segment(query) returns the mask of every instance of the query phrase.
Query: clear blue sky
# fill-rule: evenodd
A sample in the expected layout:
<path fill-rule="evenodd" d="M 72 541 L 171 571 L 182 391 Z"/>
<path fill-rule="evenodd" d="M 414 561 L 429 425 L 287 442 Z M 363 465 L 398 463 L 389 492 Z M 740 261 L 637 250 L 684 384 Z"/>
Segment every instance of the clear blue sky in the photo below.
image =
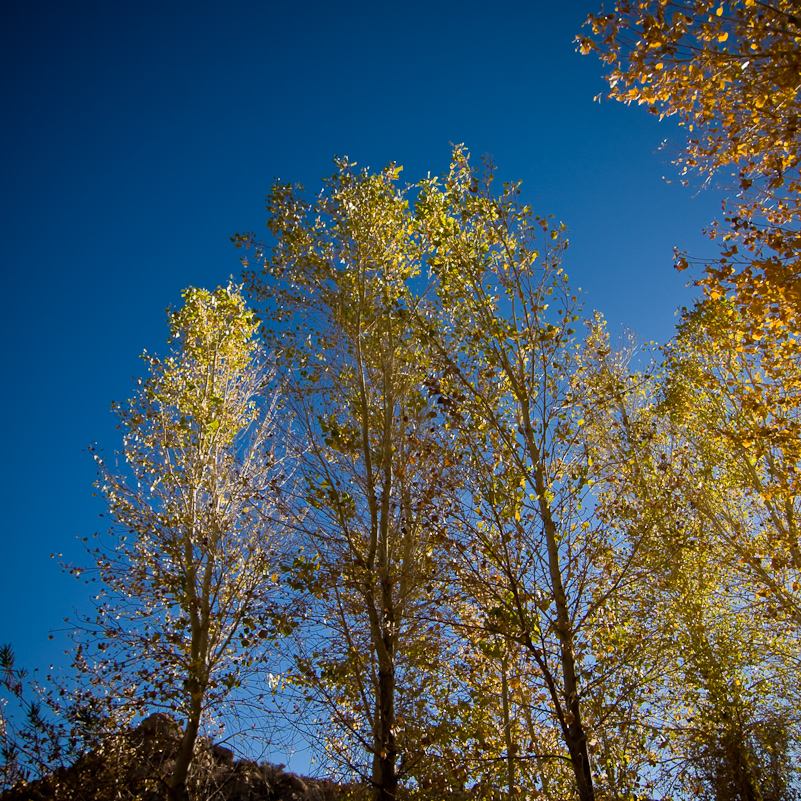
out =
<path fill-rule="evenodd" d="M 111 2 L 29 0 L 4 4 L 0 24 L 3 125 L 0 129 L 0 256 L 5 294 L 2 411 L 2 559 L 0 563 L 0 641 L 13 644 L 21 666 L 43 669 L 62 660 L 63 642 L 47 637 L 75 607 L 85 606 L 87 588 L 61 572 L 49 554 L 61 551 L 69 561 L 86 562 L 79 540 L 102 526 L 98 501 L 92 498 L 93 463 L 83 449 L 95 441 L 109 453 L 120 445 L 109 403 L 130 396 L 141 350 L 165 351 L 165 311 L 188 285 L 215 287 L 240 271 L 229 237 L 239 230 L 264 231 L 264 199 L 274 177 L 316 188 L 339 154 L 376 169 L 396 160 L 410 182 L 447 169 L 451 143 L 466 143 L 474 158 L 487 153 L 498 162 L 503 180 L 522 179 L 526 200 L 541 214 L 555 214 L 572 232 L 565 267 L 573 285 L 583 287 L 587 308 L 603 311 L 615 332 L 631 327 L 644 340 L 670 338 L 677 308 L 693 297 L 670 263 L 674 244 L 700 255 L 714 252 L 700 230 L 719 214 L 720 194 L 681 188 L 659 143 L 679 135 L 677 128 L 638 109 L 592 99 L 605 88 L 598 59 L 577 55 L 572 42 L 589 12 L 600 10 L 601 0 L 559 2 L 305 2 Z"/>

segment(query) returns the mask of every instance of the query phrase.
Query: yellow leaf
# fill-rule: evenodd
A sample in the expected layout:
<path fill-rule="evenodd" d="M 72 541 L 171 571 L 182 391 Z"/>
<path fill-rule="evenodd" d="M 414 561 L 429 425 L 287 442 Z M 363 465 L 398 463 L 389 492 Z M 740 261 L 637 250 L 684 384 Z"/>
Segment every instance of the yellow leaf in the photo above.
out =
<path fill-rule="evenodd" d="M 718 42 L 725 42 L 728 38 L 728 32 L 724 32 L 718 35 Z"/>

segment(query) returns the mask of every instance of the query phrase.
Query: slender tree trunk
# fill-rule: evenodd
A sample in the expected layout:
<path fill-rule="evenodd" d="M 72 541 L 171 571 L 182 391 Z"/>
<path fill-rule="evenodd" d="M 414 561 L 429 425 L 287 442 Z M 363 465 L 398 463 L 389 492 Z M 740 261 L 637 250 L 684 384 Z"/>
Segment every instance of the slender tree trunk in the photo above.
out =
<path fill-rule="evenodd" d="M 194 753 L 194 746 L 198 735 L 202 709 L 202 701 L 203 695 L 198 687 L 193 687 L 188 718 L 183 737 L 181 741 L 169 789 L 169 801 L 189 801 L 186 785 L 186 780 L 188 772 Z"/>
<path fill-rule="evenodd" d="M 501 664 L 501 676 L 502 706 L 505 740 L 507 752 L 507 780 L 509 797 L 511 798 L 514 794 L 515 782 L 514 745 L 512 736 L 510 714 L 510 708 L 507 673 L 508 669 L 508 654 L 509 642 L 507 638 Z"/>
<path fill-rule="evenodd" d="M 376 801 L 395 801 L 398 787 L 397 768 L 397 746 L 395 734 L 395 693 L 396 687 L 395 674 L 394 611 L 391 581 L 385 578 L 382 582 L 382 601 L 383 609 L 381 617 L 383 624 L 380 635 L 382 641 L 380 649 L 376 706 L 375 736 L 373 764 L 373 778 Z"/>
<path fill-rule="evenodd" d="M 573 632 L 568 604 L 562 578 L 556 523 L 546 493 L 547 489 L 544 471 L 531 422 L 529 406 L 525 400 L 521 400 L 522 419 L 527 447 L 534 466 L 534 484 L 538 498 L 546 543 L 551 584 L 556 611 L 556 623 L 560 644 L 560 658 L 562 670 L 564 692 L 562 718 L 563 738 L 568 749 L 580 801 L 594 801 L 594 790 L 586 738 L 581 719 L 581 708 L 577 675 L 573 650 Z"/>
<path fill-rule="evenodd" d="M 555 527 L 549 515 L 545 525 L 557 615 L 557 625 L 560 637 L 560 655 L 563 678 L 564 696 L 564 710 L 563 735 L 570 757 L 580 801 L 594 801 L 594 791 L 588 751 L 586 734 L 583 729 L 578 683 L 573 650 L 573 640 L 566 597 L 563 589 L 558 559 Z"/>
<path fill-rule="evenodd" d="M 379 668 L 379 685 L 375 750 L 373 762 L 373 779 L 375 787 L 375 796 L 378 801 L 395 801 L 398 787 L 398 780 L 396 767 L 397 751 L 394 729 L 394 712 L 395 678 L 393 669 Z"/>
<path fill-rule="evenodd" d="M 586 735 L 583 730 L 579 716 L 579 703 L 574 703 L 568 707 L 574 716 L 573 721 L 567 728 L 565 739 L 568 749 L 575 778 L 580 801 L 594 801 L 594 791 L 588 753 Z"/>

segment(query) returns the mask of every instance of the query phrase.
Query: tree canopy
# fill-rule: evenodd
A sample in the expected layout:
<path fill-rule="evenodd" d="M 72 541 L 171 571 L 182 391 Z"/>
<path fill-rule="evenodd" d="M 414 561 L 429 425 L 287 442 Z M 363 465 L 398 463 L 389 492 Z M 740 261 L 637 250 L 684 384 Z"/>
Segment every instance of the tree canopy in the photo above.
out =
<path fill-rule="evenodd" d="M 801 12 L 793 0 L 720 2 L 709 0 L 674 2 L 667 0 L 617 1 L 613 11 L 590 16 L 587 25 L 591 34 L 578 39 L 582 53 L 597 52 L 609 69 L 610 97 L 626 103 L 640 103 L 659 116 L 678 115 L 688 137 L 675 159 L 685 177 L 697 173 L 726 187 L 732 193 L 725 206 L 726 226 L 712 226 L 711 233 L 723 242 L 721 259 L 707 266 L 704 284 L 712 297 L 734 292 L 742 314 L 756 334 L 768 336 L 785 325 L 798 332 L 801 270 L 798 221 L 801 210 L 801 130 L 799 126 L 801 63 L 798 56 L 801 39 Z M 687 257 L 681 256 L 678 266 L 687 267 Z"/>
<path fill-rule="evenodd" d="M 115 465 L 94 452 L 99 471 L 98 489 L 105 499 L 113 522 L 109 540 L 91 551 L 101 583 L 97 619 L 87 622 L 77 634 L 78 667 L 88 681 L 84 696 L 115 726 L 141 713 L 143 705 L 175 711 L 187 717 L 184 738 L 169 784 L 171 799 L 186 799 L 185 784 L 197 736 L 208 710 L 218 707 L 251 673 L 256 655 L 252 642 L 274 640 L 281 630 L 274 576 L 280 560 L 283 533 L 275 512 L 275 498 L 283 481 L 280 464 L 283 455 L 275 435 L 276 398 L 272 395 L 272 368 L 257 337 L 258 322 L 235 286 L 209 291 L 191 288 L 184 292 L 184 306 L 170 315 L 172 355 L 164 359 L 144 354 L 149 373 L 132 400 L 116 406 L 123 430 L 122 465 Z"/>

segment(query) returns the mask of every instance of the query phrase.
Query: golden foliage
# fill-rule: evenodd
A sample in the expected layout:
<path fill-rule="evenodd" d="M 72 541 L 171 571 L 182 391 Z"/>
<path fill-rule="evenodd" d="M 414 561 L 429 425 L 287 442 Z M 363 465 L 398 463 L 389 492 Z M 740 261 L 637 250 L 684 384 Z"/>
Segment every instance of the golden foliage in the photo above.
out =
<path fill-rule="evenodd" d="M 723 241 L 721 259 L 707 268 L 702 283 L 710 296 L 733 296 L 755 334 L 770 333 L 776 325 L 787 325 L 798 332 L 801 295 L 801 235 L 797 221 L 801 218 L 799 123 L 801 76 L 801 16 L 793 0 L 723 2 L 700 0 L 685 3 L 662 0 L 618 1 L 613 12 L 589 16 L 590 36 L 577 38 L 581 52 L 596 51 L 609 67 L 610 97 L 628 103 L 637 102 L 661 117 L 677 114 L 689 133 L 685 148 L 675 159 L 685 176 L 694 170 L 707 177 L 730 173 L 736 195 L 725 204 L 727 230 L 713 225 L 710 235 Z M 687 267 L 687 260 L 680 257 L 678 267 Z"/>

